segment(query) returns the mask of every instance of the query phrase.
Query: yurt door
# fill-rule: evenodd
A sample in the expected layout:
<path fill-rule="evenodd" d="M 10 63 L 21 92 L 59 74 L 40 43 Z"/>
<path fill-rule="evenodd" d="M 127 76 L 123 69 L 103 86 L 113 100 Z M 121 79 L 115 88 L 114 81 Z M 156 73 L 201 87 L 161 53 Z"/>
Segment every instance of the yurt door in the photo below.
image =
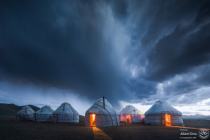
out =
<path fill-rule="evenodd" d="M 129 114 L 130 115 L 126 115 L 126 122 L 127 124 L 131 124 L 132 120 L 131 119 L 131 115 Z"/>
<path fill-rule="evenodd" d="M 165 126 L 171 126 L 172 124 L 172 116 L 169 114 L 165 114 L 164 116 Z"/>
<path fill-rule="evenodd" d="M 93 113 L 89 115 L 91 116 L 89 117 L 90 119 L 90 126 L 92 127 L 96 126 L 96 114 Z"/>

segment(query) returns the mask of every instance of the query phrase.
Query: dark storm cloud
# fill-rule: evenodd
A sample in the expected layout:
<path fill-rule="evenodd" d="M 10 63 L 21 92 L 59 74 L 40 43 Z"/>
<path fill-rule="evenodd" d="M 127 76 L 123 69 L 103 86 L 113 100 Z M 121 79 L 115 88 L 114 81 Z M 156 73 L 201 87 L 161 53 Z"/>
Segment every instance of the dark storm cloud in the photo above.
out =
<path fill-rule="evenodd" d="M 114 101 L 123 100 L 146 98 L 157 93 L 157 85 L 171 80 L 174 85 L 164 89 L 169 93 L 175 94 L 187 92 L 209 84 L 207 76 L 209 72 L 209 67 L 201 73 L 199 73 L 201 66 L 209 64 L 210 56 L 210 33 L 210 2 L 203 0 L 187 0 L 183 1 L 167 0 L 136 0 L 126 1 L 127 0 L 104 1 L 79 0 L 46 1 L 1 1 L 0 6 L 0 76 L 9 79 L 21 81 L 28 81 L 43 85 L 57 86 L 63 88 L 68 88 L 81 95 L 94 99 L 102 96 L 106 96 Z M 178 81 L 174 76 L 187 77 L 193 74 L 199 75 L 191 82 L 182 79 Z"/>
<path fill-rule="evenodd" d="M 210 48 L 209 46 L 210 42 L 209 38 L 210 38 L 209 32 L 210 28 L 210 14 L 209 9 L 210 5 L 209 2 L 205 2 L 196 4 L 197 9 L 193 10 L 198 12 L 194 12 L 188 13 L 190 14 L 186 16 L 182 9 L 178 10 L 184 13 L 183 15 L 179 14 L 179 18 L 181 17 L 183 21 L 176 24 L 172 27 L 175 27 L 173 31 L 167 35 L 163 36 L 154 46 L 152 50 L 149 55 L 149 61 L 150 63 L 148 68 L 151 74 L 152 75 L 148 76 L 158 80 L 163 80 L 169 78 L 174 75 L 186 72 L 194 67 L 209 63 L 210 57 Z M 192 21 L 187 17 L 193 17 Z M 185 5 L 183 8 L 189 10 Z"/>
<path fill-rule="evenodd" d="M 172 98 L 177 95 L 188 93 L 204 86 L 209 86 L 208 74 L 210 70 L 208 65 L 210 61 L 210 50 L 209 43 L 210 34 L 209 36 L 210 26 L 210 1 L 163 1 L 150 1 L 132 1 L 127 9 L 127 14 L 132 25 L 131 32 L 132 30 L 132 40 L 137 47 L 130 55 L 130 62 L 145 68 L 145 72 L 140 75 L 138 80 L 141 79 L 146 79 L 146 81 L 152 81 L 158 85 L 158 83 L 163 83 L 164 92 Z M 150 92 L 142 89 L 144 89 L 142 85 L 131 88 L 136 90 L 139 95 L 146 97 L 151 96 L 151 91 L 154 95 L 155 86 L 148 82 L 146 87 L 150 87 Z M 191 80 L 185 80 L 190 78 L 194 75 L 198 76 Z M 158 93 L 158 86 L 156 86 L 156 93 Z M 176 77 L 177 74 L 180 78 L 178 81 Z M 173 84 L 168 87 L 167 83 Z M 131 82 L 134 87 L 135 82 Z M 146 91 L 145 94 L 141 91 Z"/>
<path fill-rule="evenodd" d="M 120 82 L 120 74 L 118 74 L 118 69 L 114 64 L 114 60 L 110 60 L 109 55 L 109 50 L 105 48 L 102 37 L 101 25 L 102 25 L 98 7 L 103 4 L 102 2 L 70 1 L 63 1 L 59 2 L 55 1 L 17 1 L 15 2 L 1 3 L 1 32 L 0 63 L 0 67 L 2 74 L 19 79 L 34 81 L 61 86 L 75 90 L 84 95 L 98 97 L 104 95 L 110 96 L 114 93 Z"/>

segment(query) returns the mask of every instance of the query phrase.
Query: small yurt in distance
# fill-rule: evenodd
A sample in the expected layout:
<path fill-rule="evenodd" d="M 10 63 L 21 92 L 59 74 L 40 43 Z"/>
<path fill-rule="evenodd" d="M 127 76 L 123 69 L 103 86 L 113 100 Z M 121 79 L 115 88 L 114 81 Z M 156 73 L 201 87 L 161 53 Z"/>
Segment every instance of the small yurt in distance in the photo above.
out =
<path fill-rule="evenodd" d="M 157 125 L 170 126 L 183 125 L 182 113 L 167 103 L 168 102 L 162 101 L 157 101 L 149 110 L 145 112 L 145 118 L 144 120 L 145 124 L 153 125 Z"/>
<path fill-rule="evenodd" d="M 138 123 L 142 122 L 144 118 L 144 116 L 138 109 L 131 105 L 128 105 L 122 109 L 120 113 L 120 122 L 123 123 L 127 124 Z"/>
<path fill-rule="evenodd" d="M 79 113 L 68 103 L 62 103 L 53 113 L 53 120 L 56 122 L 71 123 L 79 123 Z"/>
<path fill-rule="evenodd" d="M 41 109 L 37 111 L 35 115 L 35 120 L 39 122 L 46 122 L 51 120 L 52 118 L 53 111 L 50 106 L 46 106 L 48 105 L 44 106 L 41 108 L 39 108 Z"/>
<path fill-rule="evenodd" d="M 95 126 L 100 127 L 111 126 L 115 126 L 119 125 L 119 120 L 117 115 L 115 111 L 110 103 L 107 99 L 103 97 L 104 98 L 100 98 L 86 111 L 85 116 L 85 122 L 87 126 Z"/>
<path fill-rule="evenodd" d="M 23 106 L 20 111 L 17 112 L 16 118 L 20 120 L 30 120 L 30 121 L 34 120 L 34 115 L 35 111 L 29 106 Z"/>

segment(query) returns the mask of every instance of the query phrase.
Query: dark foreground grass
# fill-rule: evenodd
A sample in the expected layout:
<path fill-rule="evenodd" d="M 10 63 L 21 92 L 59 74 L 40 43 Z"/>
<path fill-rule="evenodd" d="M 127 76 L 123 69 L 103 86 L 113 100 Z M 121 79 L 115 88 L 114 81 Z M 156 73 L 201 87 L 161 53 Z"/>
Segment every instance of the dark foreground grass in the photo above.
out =
<path fill-rule="evenodd" d="M 0 140 L 93 140 L 93 136 L 91 128 L 82 126 L 74 126 L 67 124 L 61 124 L 45 123 L 25 122 L 14 121 L 10 120 L 11 121 L 5 120 L 0 120 Z"/>
<path fill-rule="evenodd" d="M 190 119 L 192 120 L 188 119 L 185 119 L 184 122 L 185 126 L 193 127 L 202 128 L 210 128 L 210 120 L 206 120 L 196 119 Z"/>
<path fill-rule="evenodd" d="M 180 134 L 183 132 L 195 133 L 198 134 L 200 128 L 210 128 L 210 120 L 185 120 L 184 122 L 186 127 L 190 127 L 191 128 L 186 128 L 176 127 L 178 128 L 172 127 L 155 126 L 141 125 L 136 125 L 124 127 L 110 127 L 102 128 L 103 131 L 112 138 L 112 140 L 157 140 L 182 140 L 186 138 L 187 139 L 189 140 L 189 135 L 184 136 Z M 198 135 L 194 137 L 196 137 L 196 140 L 200 140 L 199 136 Z M 206 140 L 210 140 L 210 135 L 209 138 Z M 180 138 L 180 137 L 184 137 L 184 138 Z"/>
<path fill-rule="evenodd" d="M 110 136 L 114 140 L 141 140 L 139 139 L 148 140 L 178 140 L 179 138 L 179 133 L 180 135 L 179 129 L 175 128 L 168 128 L 157 126 L 132 126 L 130 127 L 119 127 L 103 128 L 104 132 Z"/>
<path fill-rule="evenodd" d="M 0 119 L 0 140 L 93 140 L 94 138 L 93 133 L 91 128 L 80 125 L 61 124 L 57 123 L 56 124 L 52 123 L 43 123 L 29 122 L 25 122 L 17 121 L 13 119 L 8 120 L 6 119 Z M 172 128 L 157 126 L 132 125 L 134 126 L 109 127 L 101 128 L 106 134 L 112 138 L 112 140 L 180 140 L 180 128 Z M 195 127 L 195 125 L 198 125 L 197 122 L 193 125 L 193 121 L 187 123 L 190 127 Z M 206 124 L 202 124 L 204 125 L 199 124 L 201 126 L 208 125 L 210 125 L 210 123 L 208 122 L 201 122 Z M 190 130 L 190 132 L 198 132 L 198 130 Z"/>

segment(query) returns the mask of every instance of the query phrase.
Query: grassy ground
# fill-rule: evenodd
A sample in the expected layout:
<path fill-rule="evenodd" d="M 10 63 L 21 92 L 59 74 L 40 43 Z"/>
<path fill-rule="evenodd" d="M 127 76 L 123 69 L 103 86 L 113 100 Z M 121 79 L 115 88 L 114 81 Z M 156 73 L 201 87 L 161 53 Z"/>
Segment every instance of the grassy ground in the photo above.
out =
<path fill-rule="evenodd" d="M 4 119 L 0 118 L 0 140 L 93 140 L 94 136 L 93 132 L 91 128 L 80 125 L 61 124 L 47 123 L 26 122 L 22 122 L 11 119 Z M 104 132 L 110 137 L 114 140 L 137 140 L 141 139 L 146 140 L 175 140 L 179 139 L 180 133 L 180 128 L 169 128 L 157 126 L 132 125 L 134 126 L 109 127 L 103 128 L 99 128 Z M 206 126 L 206 128 L 210 128 L 210 122 L 203 121 L 197 122 L 195 120 L 191 121 L 186 121 L 187 126 L 195 127 L 202 126 Z M 190 132 L 198 132 L 198 130 L 190 130 Z"/>
<path fill-rule="evenodd" d="M 186 126 L 194 127 L 201 128 L 210 128 L 210 120 L 201 120 L 197 119 L 199 120 L 193 119 L 191 120 L 188 119 L 184 120 L 185 127 Z"/>
<path fill-rule="evenodd" d="M 72 126 L 68 124 L 61 124 L 45 123 L 25 122 L 11 121 L 5 120 L 1 120 L 0 123 L 0 139 L 3 140 L 93 140 L 93 136 L 92 131 L 89 127 L 79 126 Z"/>
<path fill-rule="evenodd" d="M 179 139 L 179 129 L 175 128 L 168 128 L 157 126 L 133 126 L 129 127 L 121 127 L 103 128 L 104 132 L 110 136 L 114 140 L 136 140 L 141 139 L 143 138 L 145 140 L 175 140 Z"/>

